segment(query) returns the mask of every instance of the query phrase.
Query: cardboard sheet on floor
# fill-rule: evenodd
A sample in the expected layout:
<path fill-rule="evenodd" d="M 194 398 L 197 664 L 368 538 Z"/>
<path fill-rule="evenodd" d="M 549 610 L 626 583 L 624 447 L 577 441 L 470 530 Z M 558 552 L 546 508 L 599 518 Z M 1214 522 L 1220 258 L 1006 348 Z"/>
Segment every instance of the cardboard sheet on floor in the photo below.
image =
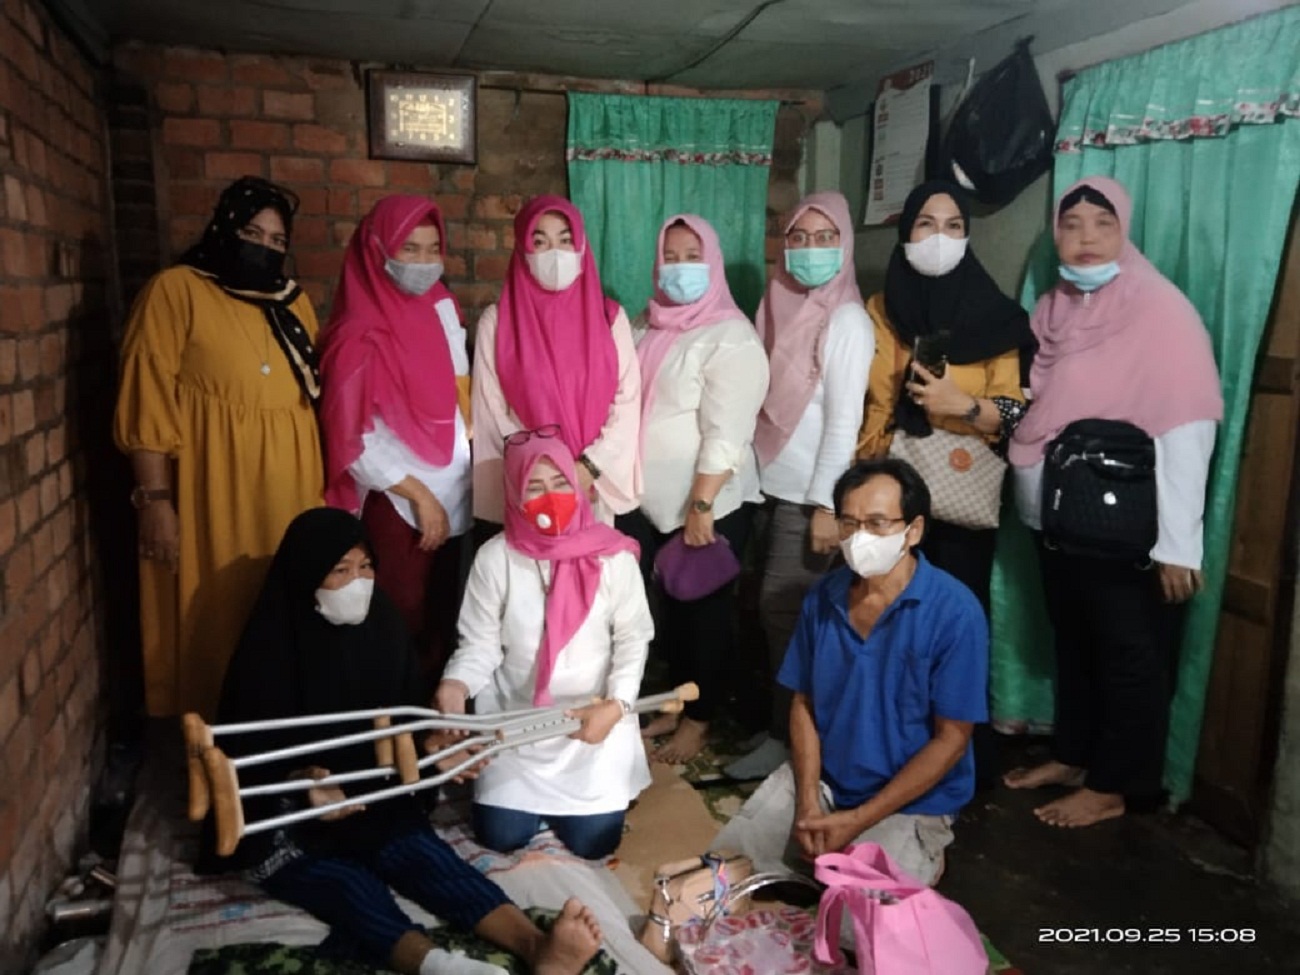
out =
<path fill-rule="evenodd" d="M 619 860 L 614 874 L 643 912 L 648 906 L 653 886 L 654 871 L 661 864 L 704 853 L 718 832 L 721 825 L 710 814 L 700 794 L 680 776 L 673 766 L 651 762 L 652 784 L 642 794 L 627 818 L 628 827 L 617 855 Z"/>

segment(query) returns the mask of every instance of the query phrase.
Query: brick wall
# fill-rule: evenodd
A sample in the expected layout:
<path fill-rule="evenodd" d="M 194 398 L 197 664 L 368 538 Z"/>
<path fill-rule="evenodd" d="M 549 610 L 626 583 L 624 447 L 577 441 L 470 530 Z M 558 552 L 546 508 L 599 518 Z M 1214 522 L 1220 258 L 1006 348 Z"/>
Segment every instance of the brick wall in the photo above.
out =
<path fill-rule="evenodd" d="M 540 193 L 566 193 L 565 155 L 566 105 L 561 79 L 522 75 L 517 93 L 509 82 L 484 78 L 479 93 L 478 166 L 472 167 L 368 159 L 363 72 L 350 62 L 281 56 L 227 55 L 196 49 L 130 44 L 117 49 L 115 60 L 119 88 L 139 90 L 149 104 L 148 136 L 133 129 L 127 140 L 138 153 L 139 172 L 152 168 L 152 177 L 140 176 L 139 195 L 132 191 L 132 209 L 156 205 L 153 225 L 130 229 L 150 257 L 139 263 L 154 266 L 173 258 L 197 238 L 220 189 L 239 175 L 256 174 L 282 182 L 300 195 L 302 203 L 291 250 L 297 277 L 322 313 L 332 293 L 345 245 L 357 222 L 378 199 L 396 192 L 429 193 L 439 201 L 448 222 L 447 278 L 472 321 L 497 295 L 513 242 L 512 217 L 524 199 Z M 804 130 L 820 109 L 816 94 L 793 93 L 809 104 L 781 108 L 769 202 L 776 212 L 797 200 L 795 184 Z M 642 91 L 640 84 L 583 82 L 584 90 Z M 156 196 L 147 200 L 147 178 L 155 180 Z M 688 89 L 661 89 L 672 95 L 700 94 Z M 135 249 L 123 248 L 124 267 Z M 127 291 L 137 282 L 128 274 Z"/>
<path fill-rule="evenodd" d="M 100 77 L 32 0 L 9 0 L 0 6 L 0 363 L 0 933 L 0 971 L 18 971 L 30 959 L 41 928 L 43 907 L 85 835 L 90 786 L 102 755 L 103 595 L 92 564 L 97 546 L 90 530 L 90 498 L 107 440 L 91 418 L 104 416 L 111 396 L 112 369 L 108 303 L 105 148 Z"/>

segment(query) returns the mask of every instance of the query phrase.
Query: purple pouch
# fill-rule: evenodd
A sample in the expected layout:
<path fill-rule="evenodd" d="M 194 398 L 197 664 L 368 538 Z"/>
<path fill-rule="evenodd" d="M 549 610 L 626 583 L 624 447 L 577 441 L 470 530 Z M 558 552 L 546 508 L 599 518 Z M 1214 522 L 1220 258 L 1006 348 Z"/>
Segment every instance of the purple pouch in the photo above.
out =
<path fill-rule="evenodd" d="M 740 572 L 740 562 L 724 537 L 716 536 L 714 542 L 706 546 L 694 547 L 685 545 L 683 532 L 678 531 L 657 553 L 654 563 L 654 573 L 668 595 L 682 601 L 696 600 L 712 593 L 735 580 Z"/>

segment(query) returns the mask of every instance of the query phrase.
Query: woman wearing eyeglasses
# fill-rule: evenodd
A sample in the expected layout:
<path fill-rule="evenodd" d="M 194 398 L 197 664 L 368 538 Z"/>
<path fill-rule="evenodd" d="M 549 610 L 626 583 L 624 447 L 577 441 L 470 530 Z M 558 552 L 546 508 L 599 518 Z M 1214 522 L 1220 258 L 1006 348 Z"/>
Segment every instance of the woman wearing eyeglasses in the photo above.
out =
<path fill-rule="evenodd" d="M 670 714 L 653 720 L 642 732 L 648 739 L 671 732 L 673 736 L 653 754 L 657 760 L 672 763 L 688 762 L 705 744 L 710 723 L 723 692 L 722 679 L 731 654 L 734 596 L 731 580 L 697 599 L 677 599 L 652 579 L 657 552 L 680 531 L 687 548 L 703 548 L 723 538 L 737 558 L 742 556 L 751 518 L 750 505 L 761 498 L 752 444 L 755 420 L 768 386 L 768 363 L 750 321 L 733 301 L 724 273 L 724 259 L 715 230 L 701 217 L 684 213 L 668 219 L 660 229 L 655 270 L 655 293 L 644 314 L 648 325 L 637 347 L 643 379 L 642 450 L 645 490 L 638 510 L 620 518 L 617 525 L 640 543 L 643 573 L 658 589 L 658 646 L 667 655 L 672 683 L 697 682 L 701 697 L 687 705 L 680 719 Z"/>
<path fill-rule="evenodd" d="M 875 342 L 856 281 L 853 227 L 846 199 L 837 192 L 816 193 L 802 200 L 787 219 L 783 260 L 772 272 L 756 322 L 770 360 L 771 382 L 754 434 L 765 506 L 765 554 L 759 613 L 767 641 L 771 675 L 778 673 L 807 590 L 829 566 L 838 544 L 832 498 L 834 483 L 852 463 Z M 737 779 L 764 778 L 786 760 L 791 694 L 774 682 L 769 734 L 753 751 L 725 769 Z"/>
<path fill-rule="evenodd" d="M 514 250 L 498 304 L 485 309 L 477 324 L 473 373 L 473 517 L 498 526 L 503 522 L 503 443 L 512 432 L 557 424 L 564 442 L 577 461 L 578 488 L 592 499 L 598 519 L 611 524 L 615 515 L 633 509 L 641 491 L 637 455 L 641 378 L 628 318 L 618 303 L 604 297 L 595 261 L 587 245 L 581 214 L 572 203 L 558 196 L 539 196 L 529 201 L 514 218 Z"/>
<path fill-rule="evenodd" d="M 460 646 L 448 664 L 435 697 L 439 710 L 461 714 L 472 697 L 479 715 L 562 704 L 583 722 L 572 736 L 527 745 L 494 757 L 478 775 L 471 820 L 481 843 L 506 853 L 523 846 L 546 824 L 573 853 L 594 860 L 617 849 L 628 804 L 651 782 L 631 703 L 637 698 L 653 627 L 632 539 L 595 519 L 588 496 L 580 490 L 576 463 L 554 424 L 534 431 L 517 431 L 504 439 L 505 531 L 486 542 L 476 554 L 459 619 Z"/>

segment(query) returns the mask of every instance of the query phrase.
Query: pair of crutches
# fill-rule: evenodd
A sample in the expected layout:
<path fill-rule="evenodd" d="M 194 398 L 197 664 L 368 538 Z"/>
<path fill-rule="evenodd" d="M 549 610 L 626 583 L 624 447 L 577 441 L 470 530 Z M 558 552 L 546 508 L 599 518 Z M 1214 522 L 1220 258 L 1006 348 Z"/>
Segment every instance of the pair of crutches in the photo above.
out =
<path fill-rule="evenodd" d="M 232 855 L 243 836 L 276 829 L 340 810 L 433 788 L 451 780 L 499 752 L 573 733 L 581 727 L 581 720 L 566 716 L 564 706 L 482 715 L 449 715 L 429 708 L 400 706 L 213 726 L 192 712 L 182 718 L 189 777 L 189 819 L 199 822 L 212 809 L 216 828 L 216 850 L 220 856 Z M 304 778 L 240 787 L 239 770 L 367 742 L 375 743 L 376 767 L 332 774 L 318 779 Z M 330 737 L 290 747 L 230 758 L 215 744 L 218 738 L 254 732 L 328 725 L 370 720 L 374 729 Z M 363 794 L 254 821 L 245 820 L 243 801 L 246 797 L 289 794 L 371 780 L 381 783 L 378 788 Z M 680 711 L 686 702 L 699 698 L 697 685 L 688 682 L 669 692 L 640 698 L 632 707 L 634 713 Z M 436 751 L 419 757 L 414 735 L 439 731 L 467 732 L 466 736 Z M 460 761 L 445 770 L 436 770 L 437 763 L 460 757 Z M 423 771 L 434 766 L 435 774 L 424 776 Z M 396 776 L 397 784 L 382 784 Z"/>

